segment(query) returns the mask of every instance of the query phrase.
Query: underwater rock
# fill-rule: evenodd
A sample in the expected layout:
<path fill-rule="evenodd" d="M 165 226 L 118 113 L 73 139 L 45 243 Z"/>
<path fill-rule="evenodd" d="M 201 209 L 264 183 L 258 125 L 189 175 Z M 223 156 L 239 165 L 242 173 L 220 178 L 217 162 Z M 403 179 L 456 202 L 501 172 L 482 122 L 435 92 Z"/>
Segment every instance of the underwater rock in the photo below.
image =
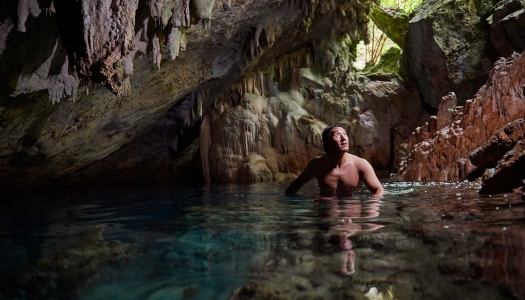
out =
<path fill-rule="evenodd" d="M 408 157 L 400 164 L 399 175 L 401 180 L 412 181 L 443 181 L 473 179 L 482 175 L 472 163 L 469 157 L 469 153 L 486 142 L 496 130 L 515 120 L 523 118 L 525 114 L 525 96 L 522 89 L 525 84 L 525 71 L 522 67 L 525 63 L 525 55 L 515 54 L 506 60 L 502 58 L 496 62 L 487 82 L 471 100 L 466 101 L 465 106 L 457 106 L 450 124 L 431 135 L 432 129 L 429 125 L 419 128 L 413 133 L 409 143 Z"/>
<path fill-rule="evenodd" d="M 1 287 L 0 296 L 12 299 L 77 299 L 79 290 L 96 282 L 101 269 L 109 265 L 122 263 L 133 256 L 135 251 L 129 244 L 125 244 L 117 240 L 111 241 L 105 241 L 101 236 L 107 225 L 96 225 L 86 229 L 80 236 L 78 243 L 63 251 L 48 253 L 36 261 L 29 264 L 12 276 L 2 281 L 9 284 Z"/>
<path fill-rule="evenodd" d="M 463 106 L 466 100 L 471 98 L 484 83 L 496 58 L 491 53 L 489 30 L 490 28 L 486 17 L 498 0 L 472 2 L 464 0 L 454 2 L 437 0 L 424 1 L 415 9 L 407 31 L 400 68 L 402 77 L 407 81 L 416 85 L 419 89 L 425 102 L 434 109 L 438 108 L 441 98 L 450 92 L 457 94 L 458 104 Z"/>

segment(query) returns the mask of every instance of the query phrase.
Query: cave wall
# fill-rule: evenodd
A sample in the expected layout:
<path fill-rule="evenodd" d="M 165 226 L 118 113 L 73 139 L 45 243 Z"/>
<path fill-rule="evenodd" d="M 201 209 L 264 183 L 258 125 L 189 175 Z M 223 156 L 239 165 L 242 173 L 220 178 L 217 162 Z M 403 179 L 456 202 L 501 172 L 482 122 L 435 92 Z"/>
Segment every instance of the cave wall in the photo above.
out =
<path fill-rule="evenodd" d="M 134 182 L 177 179 L 188 170 L 200 169 L 199 156 L 203 144 L 216 142 L 211 139 L 202 139 L 196 144 L 201 125 L 214 116 L 217 105 L 224 105 L 228 95 L 235 91 L 243 102 L 254 95 L 263 97 L 267 106 L 279 94 L 299 94 L 309 100 L 295 106 L 305 116 L 303 120 L 313 120 L 320 129 L 325 123 L 344 122 L 351 128 L 347 105 L 352 97 L 361 102 L 363 97 L 376 97 L 365 88 L 350 97 L 345 88 L 321 99 L 316 81 L 333 81 L 335 85 L 362 85 L 370 79 L 356 77 L 350 65 L 357 43 L 367 39 L 367 14 L 370 1 L 185 1 L 130 1 L 121 6 L 116 2 L 101 0 L 87 1 L 22 1 L 2 4 L 0 73 L 3 79 L 0 85 L 0 159 L 2 188 L 46 186 L 53 182 L 58 186 L 85 184 L 106 181 Z M 264 85 L 276 85 L 275 93 L 261 94 L 242 86 L 249 86 L 252 81 L 274 74 L 278 65 L 288 64 L 293 53 L 307 56 L 313 63 L 280 68 L 288 74 L 264 80 Z M 306 161 L 309 157 L 321 153 L 317 129 L 307 142 L 311 150 L 298 157 L 297 161 Z M 302 70 L 315 74 L 313 79 L 303 75 L 299 89 L 290 86 L 293 74 Z M 399 83 L 385 89 L 377 98 L 387 99 L 398 92 L 406 93 Z M 299 162 L 294 168 L 277 168 L 273 179 L 297 173 L 302 167 Z M 379 149 L 391 148 L 387 139 L 378 147 L 373 139 L 366 146 L 374 149 L 362 153 L 377 153 Z M 341 98 L 322 117 L 323 103 L 329 103 L 334 96 Z M 378 167 L 392 166 L 389 158 L 377 154 Z M 340 108 L 346 112 L 333 118 L 326 116 Z M 304 136 L 296 132 L 292 138 L 305 144 Z M 203 159 L 202 168 L 211 161 Z"/>
<path fill-rule="evenodd" d="M 352 67 L 358 41 L 368 41 L 367 26 L 372 1 L 228 0 L 169 0 L 116 2 L 107 0 L 51 1 L 22 0 L 2 4 L 0 18 L 0 144 L 1 188 L 44 186 L 54 183 L 59 186 L 117 182 L 123 183 L 173 181 L 189 178 L 211 182 L 248 182 L 291 179 L 301 171 L 309 159 L 323 153 L 319 135 L 325 125 L 339 123 L 350 133 L 352 153 L 368 159 L 382 176 L 399 168 L 401 173 L 410 168 L 411 156 L 400 167 L 399 163 L 421 138 L 415 138 L 408 147 L 407 136 L 430 117 L 421 108 L 421 97 L 430 112 L 435 113 L 443 95 L 454 90 L 460 105 L 473 96 L 487 77 L 497 56 L 522 47 L 519 41 L 523 7 L 516 1 L 495 4 L 489 1 L 426 2 L 412 15 L 404 41 L 400 72 L 404 80 L 380 70 L 359 72 Z M 413 180 L 420 180 L 419 176 L 404 176 Z M 461 17 L 464 23 L 454 22 Z"/>

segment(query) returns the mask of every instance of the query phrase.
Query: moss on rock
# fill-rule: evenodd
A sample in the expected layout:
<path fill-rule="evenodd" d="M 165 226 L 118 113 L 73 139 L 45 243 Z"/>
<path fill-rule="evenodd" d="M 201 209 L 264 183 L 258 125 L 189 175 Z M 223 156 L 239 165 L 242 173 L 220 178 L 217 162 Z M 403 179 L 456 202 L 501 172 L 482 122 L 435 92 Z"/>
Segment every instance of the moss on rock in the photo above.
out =
<path fill-rule="evenodd" d="M 409 16 L 406 12 L 402 11 L 398 11 L 393 9 L 384 8 L 375 4 L 372 4 L 370 14 L 369 16 L 381 31 L 395 43 L 402 48 L 405 40 L 405 34 L 408 29 L 409 20 Z"/>

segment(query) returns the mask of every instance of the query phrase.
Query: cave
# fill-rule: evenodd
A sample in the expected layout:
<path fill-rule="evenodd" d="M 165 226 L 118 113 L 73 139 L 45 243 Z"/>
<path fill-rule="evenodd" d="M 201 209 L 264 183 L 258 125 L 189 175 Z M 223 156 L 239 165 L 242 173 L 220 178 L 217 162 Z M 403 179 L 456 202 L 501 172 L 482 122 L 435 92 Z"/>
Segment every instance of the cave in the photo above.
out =
<path fill-rule="evenodd" d="M 323 285 L 305 273 L 306 264 L 328 263 L 330 257 L 341 254 L 344 265 L 338 277 L 377 271 L 377 265 L 352 267 L 371 251 L 385 252 L 396 243 L 414 255 L 423 255 L 414 244 L 421 243 L 451 260 L 421 263 L 453 281 L 474 288 L 481 281 L 490 283 L 485 295 L 499 299 L 525 297 L 525 291 L 518 283 L 524 271 L 497 269 L 504 257 L 486 247 L 512 252 L 509 260 L 522 265 L 524 245 L 521 202 L 525 199 L 525 58 L 524 54 L 525 6 L 522 1 L 358 0 L 13 0 L 0 3 L 0 176 L 2 239 L 9 242 L 0 248 L 0 299 L 85 299 L 127 295 L 125 285 L 137 299 L 265 299 L 273 295 L 280 299 L 300 299 L 301 293 L 328 299 L 394 299 L 394 295 L 419 299 L 425 294 L 416 286 L 417 276 L 399 265 L 409 257 L 396 252 L 392 259 L 380 258 L 415 286 L 412 290 L 394 284 L 392 271 L 374 282 L 333 279 L 320 268 Z M 305 194 L 323 195 L 322 177 L 308 182 L 300 195 L 281 195 L 315 160 L 328 156 L 322 131 L 333 124 L 345 130 L 345 157 L 367 162 L 382 183 L 373 184 L 360 170 L 353 200 L 313 201 Z M 278 210 L 271 216 L 256 210 L 258 204 L 271 212 L 268 202 L 285 212 L 294 212 L 295 200 L 301 205 L 315 201 L 316 230 L 300 231 L 311 224 L 293 214 L 300 227 L 282 220 Z M 490 228 L 461 240 L 473 242 L 460 250 L 442 250 L 460 239 L 458 231 L 448 236 L 442 230 L 464 226 L 466 232 L 485 225 Z M 508 217 L 505 231 L 518 237 L 506 244 L 488 224 L 501 222 Z M 231 264 L 244 259 L 249 262 L 237 268 L 255 276 L 240 280 Z M 443 283 L 426 283 L 434 298 L 442 298 Z M 380 184 L 385 187 L 384 200 L 367 200 Z M 469 268 L 460 263 L 462 251 L 474 254 Z M 138 279 L 131 274 L 140 269 L 139 258 L 147 261 L 144 276 Z M 272 233 L 249 236 L 243 226 L 257 232 L 258 225 Z M 222 262 L 232 277 L 218 280 Z M 497 207 L 502 216 L 485 215 L 486 207 Z M 165 277 L 146 282 L 157 267 Z M 452 287 L 448 296 L 462 298 L 465 292 Z M 108 213 L 106 218 L 89 209 L 91 204 Z M 158 251 L 145 247 L 150 239 L 160 247 Z M 261 256 L 248 255 L 244 242 Z M 122 280 L 118 288 L 110 287 L 115 276 Z M 405 204 L 401 198 L 414 196 L 419 200 Z M 39 227 L 48 228 L 51 233 L 34 233 Z M 115 275 L 131 261 L 125 275 Z M 265 268 L 278 272 L 265 278 Z M 289 279 L 282 268 L 295 270 Z M 470 204 L 472 213 L 458 210 Z M 182 283 L 169 282 L 170 273 Z M 54 237 L 63 229 L 68 237 Z M 160 268 L 161 257 L 170 262 Z M 189 249 L 174 248 L 179 242 Z M 301 260 L 307 248 L 313 251 Z M 185 282 L 184 272 L 193 272 Z"/>

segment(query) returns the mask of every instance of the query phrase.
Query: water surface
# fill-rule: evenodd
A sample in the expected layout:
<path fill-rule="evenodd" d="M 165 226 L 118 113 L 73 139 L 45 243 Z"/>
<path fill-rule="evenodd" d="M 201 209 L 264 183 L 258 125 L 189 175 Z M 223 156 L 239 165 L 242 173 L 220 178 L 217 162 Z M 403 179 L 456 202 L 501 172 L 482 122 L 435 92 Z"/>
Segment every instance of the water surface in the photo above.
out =
<path fill-rule="evenodd" d="M 315 200 L 310 197 L 318 192 L 313 181 L 296 196 L 281 196 L 287 184 L 277 183 L 207 187 L 142 188 L 98 191 L 50 192 L 11 197 L 0 203 L 0 299 L 349 299 L 525 299 L 525 206 L 520 196 L 512 195 L 478 196 L 479 185 L 467 183 L 386 183 L 385 188 L 390 193 L 381 200 L 369 199 L 367 194 L 336 200 Z"/>

